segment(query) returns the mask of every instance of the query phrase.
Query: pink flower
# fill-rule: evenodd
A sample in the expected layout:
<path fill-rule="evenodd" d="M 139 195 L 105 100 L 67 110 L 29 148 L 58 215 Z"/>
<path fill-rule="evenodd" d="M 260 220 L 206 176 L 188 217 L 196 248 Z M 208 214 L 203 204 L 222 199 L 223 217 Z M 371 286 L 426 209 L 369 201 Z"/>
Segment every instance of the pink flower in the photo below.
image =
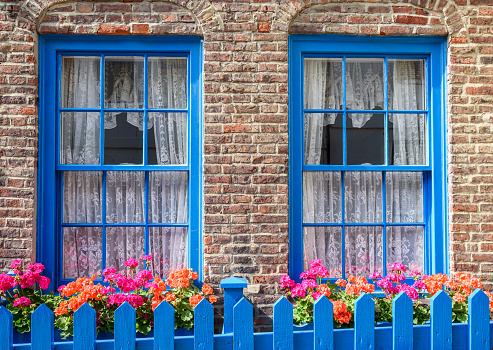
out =
<path fill-rule="evenodd" d="M 405 276 L 403 274 L 393 273 L 386 277 L 389 277 L 391 281 L 397 283 L 402 281 L 405 280 Z"/>
<path fill-rule="evenodd" d="M 20 297 L 20 298 L 15 300 L 13 304 L 14 307 L 18 307 L 29 306 L 31 304 L 31 300 L 25 297 Z"/>
<path fill-rule="evenodd" d="M 46 267 L 42 264 L 40 263 L 36 263 L 28 266 L 28 270 L 29 270 L 36 274 L 40 274 L 45 268 Z"/>
<path fill-rule="evenodd" d="M 318 285 L 316 281 L 312 279 L 307 279 L 309 280 L 303 280 L 302 283 L 302 288 L 306 290 L 308 288 L 316 289 Z"/>
<path fill-rule="evenodd" d="M 116 291 L 115 288 L 111 287 L 104 287 L 101 291 L 101 293 L 102 295 L 106 295 L 114 293 Z"/>
<path fill-rule="evenodd" d="M 316 279 L 316 275 L 310 270 L 308 271 L 302 272 L 300 275 L 300 279 Z"/>
<path fill-rule="evenodd" d="M 130 258 L 124 263 L 124 266 L 129 267 L 131 269 L 135 269 L 138 265 L 138 261 L 136 259 Z"/>
<path fill-rule="evenodd" d="M 151 272 L 147 270 L 142 270 L 144 271 L 139 272 L 136 277 L 137 278 L 141 279 L 145 282 L 146 282 L 153 279 L 153 276 Z"/>
<path fill-rule="evenodd" d="M 126 301 L 126 296 L 123 294 L 112 294 L 114 295 L 110 295 L 107 302 L 108 306 L 115 304 L 120 305 Z"/>
<path fill-rule="evenodd" d="M 402 272 L 406 272 L 407 270 L 405 266 L 403 264 L 399 263 L 394 263 L 389 266 L 389 270 L 392 272 L 400 273 Z"/>
<path fill-rule="evenodd" d="M 127 295 L 126 299 L 129 304 L 135 308 L 139 307 L 139 306 L 143 305 L 143 300 L 142 296 L 133 294 L 128 294 L 130 295 Z"/>
<path fill-rule="evenodd" d="M 6 274 L 1 274 L 0 277 L 0 291 L 5 291 L 14 287 L 17 283 L 14 278 L 14 277 L 11 276 Z"/>
<path fill-rule="evenodd" d="M 386 277 L 381 279 L 376 283 L 378 287 L 380 287 L 382 289 L 387 289 L 391 287 L 392 286 L 392 282 L 391 282 L 389 277 L 388 276 Z"/>
<path fill-rule="evenodd" d="M 149 262 L 149 261 L 153 261 L 153 259 L 152 255 L 144 255 L 140 258 L 144 260 L 145 260 Z"/>
<path fill-rule="evenodd" d="M 370 274 L 369 277 L 370 279 L 375 280 L 378 278 L 382 278 L 381 274 L 378 272 L 374 272 Z"/>
<path fill-rule="evenodd" d="M 310 262 L 310 267 L 313 268 L 319 266 L 321 266 L 321 259 L 317 259 Z"/>
<path fill-rule="evenodd" d="M 323 265 L 312 266 L 309 272 L 314 275 L 320 278 L 324 278 L 329 276 L 329 272 Z"/>
<path fill-rule="evenodd" d="M 120 277 L 116 283 L 123 293 L 128 293 L 138 288 L 136 284 L 132 279 L 121 276 Z"/>
<path fill-rule="evenodd" d="M 413 277 L 415 279 L 419 278 L 420 275 L 421 277 L 421 272 L 418 271 L 418 270 L 414 270 L 410 272 L 411 277 Z"/>
<path fill-rule="evenodd" d="M 312 296 L 314 300 L 316 300 L 323 294 L 321 293 L 315 292 L 311 294 L 313 295 Z"/>
<path fill-rule="evenodd" d="M 420 280 L 416 280 L 413 285 L 413 287 L 419 290 L 425 290 L 427 288 L 425 283 Z"/>
<path fill-rule="evenodd" d="M 105 277 L 110 274 L 114 274 L 116 273 L 116 269 L 113 267 L 109 267 L 111 268 L 107 268 L 103 270 L 103 274 Z"/>
<path fill-rule="evenodd" d="M 39 274 L 35 274 L 31 271 L 28 271 L 21 276 L 21 280 L 19 282 L 19 286 L 20 284 L 21 288 L 28 288 L 34 285 L 39 277 Z"/>
<path fill-rule="evenodd" d="M 38 281 L 40 288 L 44 290 L 48 288 L 50 283 L 50 279 L 48 277 L 42 276 L 41 276 Z"/>
<path fill-rule="evenodd" d="M 292 296 L 294 297 L 299 296 L 297 297 L 304 298 L 306 295 L 306 291 L 301 284 L 298 283 L 292 288 L 291 289 Z"/>
<path fill-rule="evenodd" d="M 17 271 L 15 270 L 21 271 L 21 264 L 22 264 L 20 260 L 14 260 L 11 264 L 11 269 L 15 271 Z"/>
<path fill-rule="evenodd" d="M 58 292 L 62 292 L 65 287 L 67 286 L 65 285 L 61 285 L 57 290 Z"/>
<path fill-rule="evenodd" d="M 285 275 L 280 278 L 281 286 L 283 288 L 290 288 L 296 285 L 294 281 L 290 279 L 289 275 Z"/>
<path fill-rule="evenodd" d="M 406 293 L 408 297 L 414 300 L 418 299 L 419 296 L 418 291 L 409 285 L 404 283 L 401 283 L 398 288 L 400 292 L 402 292 Z"/>

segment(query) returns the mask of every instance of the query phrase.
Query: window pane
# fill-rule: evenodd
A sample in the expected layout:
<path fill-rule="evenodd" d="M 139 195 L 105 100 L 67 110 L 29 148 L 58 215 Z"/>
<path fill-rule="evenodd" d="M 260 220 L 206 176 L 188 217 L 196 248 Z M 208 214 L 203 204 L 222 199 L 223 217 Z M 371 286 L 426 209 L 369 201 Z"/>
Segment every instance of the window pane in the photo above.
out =
<path fill-rule="evenodd" d="M 342 197 L 341 172 L 303 172 L 303 221 L 306 223 L 342 223 Z"/>
<path fill-rule="evenodd" d="M 79 277 L 86 277 L 94 275 L 100 278 L 102 267 L 102 227 L 65 227 L 63 230 L 63 279 L 75 279 Z"/>
<path fill-rule="evenodd" d="M 369 276 L 370 273 L 375 272 L 383 273 L 383 227 L 379 226 L 369 227 L 361 226 L 353 226 L 349 227 L 345 227 L 345 268 L 346 278 L 348 275 L 361 276 Z"/>
<path fill-rule="evenodd" d="M 102 193 L 102 172 L 78 171 L 66 171 L 63 175 L 63 223 L 102 223 L 101 209 Z"/>
<path fill-rule="evenodd" d="M 346 61 L 346 105 L 347 109 L 358 110 L 384 110 L 384 59 L 376 58 L 348 58 Z"/>
<path fill-rule="evenodd" d="M 100 112 L 64 112 L 60 114 L 61 125 L 60 134 L 60 164 L 99 164 L 100 136 Z"/>
<path fill-rule="evenodd" d="M 115 267 L 119 272 L 124 273 L 126 268 L 125 268 L 124 264 L 128 258 L 132 258 L 137 259 L 145 253 L 145 227 L 106 227 L 106 267 Z M 140 263 L 136 270 L 139 271 L 144 269 L 143 263 Z"/>
<path fill-rule="evenodd" d="M 149 230 L 149 252 L 153 257 L 152 267 L 154 275 L 160 276 L 164 278 L 168 276 L 169 272 L 175 269 L 184 269 L 187 265 L 187 228 L 183 227 L 151 227 Z"/>
<path fill-rule="evenodd" d="M 144 172 L 120 171 L 107 171 L 106 197 L 106 204 L 107 208 L 106 219 L 108 223 L 140 223 L 144 222 L 144 194 L 145 176 Z"/>
<path fill-rule="evenodd" d="M 144 63 L 143 57 L 105 57 L 105 108 L 143 108 L 143 85 Z"/>
<path fill-rule="evenodd" d="M 392 223 L 402 223 L 423 222 L 423 191 L 422 172 L 386 172 L 386 221 Z"/>
<path fill-rule="evenodd" d="M 385 114 L 356 114 L 352 113 L 347 115 L 346 123 L 347 133 L 346 131 L 347 153 L 347 164 L 352 165 L 379 165 L 384 164 L 385 156 L 385 139 L 384 126 Z"/>
<path fill-rule="evenodd" d="M 187 113 L 163 113 L 156 112 L 152 113 L 148 113 L 148 164 L 187 164 L 188 140 L 188 122 Z"/>
<path fill-rule="evenodd" d="M 100 57 L 63 57 L 62 62 L 61 97 L 61 108 L 98 108 L 100 105 Z"/>
<path fill-rule="evenodd" d="M 408 269 L 408 273 L 413 270 L 417 270 L 423 273 L 424 271 L 424 229 L 420 226 L 388 226 L 386 235 L 387 253 L 387 264 L 389 265 L 396 262 L 403 263 Z"/>
<path fill-rule="evenodd" d="M 426 109 L 425 96 L 426 90 L 425 67 L 425 60 L 421 59 L 417 60 L 405 59 L 388 59 L 388 83 L 389 109 L 394 110 L 422 110 Z"/>
<path fill-rule="evenodd" d="M 382 199 L 382 174 L 379 172 L 363 172 L 353 171 L 351 172 L 346 172 L 344 177 L 345 185 L 345 221 L 349 223 L 375 223 L 382 222 L 383 218 Z"/>
<path fill-rule="evenodd" d="M 304 269 L 307 270 L 310 268 L 309 263 L 316 259 L 321 259 L 323 266 L 327 267 L 330 273 L 329 278 L 338 278 L 342 277 L 342 227 L 338 226 L 332 226 L 328 227 L 304 227 L 303 246 L 304 244 Z"/>
<path fill-rule="evenodd" d="M 148 63 L 148 104 L 149 108 L 187 108 L 187 58 L 149 58 Z"/>
<path fill-rule="evenodd" d="M 331 59 L 313 59 L 308 58 L 304 60 L 304 109 L 342 109 L 342 59 L 337 58 Z"/>
<path fill-rule="evenodd" d="M 143 164 L 143 113 L 124 113 L 105 113 L 105 119 L 104 124 L 105 128 L 104 137 L 104 164 Z"/>
<path fill-rule="evenodd" d="M 155 172 L 153 171 L 149 173 L 149 222 L 154 223 L 187 223 L 188 219 L 188 172 Z"/>
<path fill-rule="evenodd" d="M 311 113 L 305 115 L 304 129 L 305 141 L 305 164 L 316 165 L 320 164 L 343 165 L 343 142 L 342 115 L 334 113 L 327 114 Z"/>
<path fill-rule="evenodd" d="M 424 114 L 389 114 L 389 147 L 389 164 L 394 165 L 424 165 L 427 161 L 425 152 L 426 146 L 426 123 Z"/>

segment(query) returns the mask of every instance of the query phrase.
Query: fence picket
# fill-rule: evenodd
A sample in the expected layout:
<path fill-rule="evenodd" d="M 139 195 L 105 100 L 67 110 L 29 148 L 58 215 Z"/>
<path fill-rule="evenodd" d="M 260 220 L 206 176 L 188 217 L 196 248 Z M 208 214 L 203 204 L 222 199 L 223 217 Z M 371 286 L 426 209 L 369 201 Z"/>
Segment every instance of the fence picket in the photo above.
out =
<path fill-rule="evenodd" d="M 468 320 L 469 324 L 468 331 L 468 341 L 469 349 L 480 350 L 486 350 L 490 349 L 490 326 L 489 298 L 481 289 L 477 289 L 469 296 L 468 303 Z"/>
<path fill-rule="evenodd" d="M 273 336 L 273 350 L 293 350 L 293 307 L 291 303 L 284 297 L 280 297 L 274 305 Z"/>
<path fill-rule="evenodd" d="M 392 349 L 413 350 L 413 306 L 412 301 L 404 292 L 400 292 L 398 296 L 392 301 Z"/>
<path fill-rule="evenodd" d="M 452 308 L 451 300 L 447 294 L 442 289 L 431 298 L 431 305 L 430 309 L 431 313 L 431 327 L 430 331 L 431 337 L 431 350 L 452 350 Z"/>
<path fill-rule="evenodd" d="M 175 325 L 174 320 L 175 315 L 174 308 L 169 304 L 165 301 L 162 301 L 154 311 L 154 350 L 174 350 L 174 329 Z"/>
<path fill-rule="evenodd" d="M 126 301 L 116 309 L 114 316 L 115 317 L 114 330 L 115 336 L 114 345 L 114 350 L 135 350 L 136 340 L 136 316 L 135 309 Z"/>
<path fill-rule="evenodd" d="M 13 350 L 13 316 L 10 311 L 5 308 L 4 306 L 0 306 L 0 350 Z"/>
<path fill-rule="evenodd" d="M 96 328 L 96 312 L 88 303 L 84 303 L 74 314 L 74 341 L 73 350 L 95 350 L 95 343 L 97 335 Z"/>
<path fill-rule="evenodd" d="M 358 297 L 355 303 L 355 322 L 354 345 L 354 350 L 365 350 L 374 348 L 374 329 L 375 309 L 375 305 L 370 295 L 365 293 Z"/>
<path fill-rule="evenodd" d="M 331 301 L 322 294 L 314 304 L 314 350 L 334 350 L 333 339 L 333 306 Z"/>
<path fill-rule="evenodd" d="M 254 350 L 253 322 L 253 307 L 244 297 L 233 307 L 233 350 Z"/>
<path fill-rule="evenodd" d="M 214 330 L 213 307 L 206 299 L 202 299 L 199 303 L 195 308 L 194 313 L 194 337 L 194 350 L 213 350 L 214 344 Z"/>
<path fill-rule="evenodd" d="M 31 340 L 32 350 L 52 350 L 54 343 L 54 314 L 45 304 L 41 304 L 31 315 Z"/>

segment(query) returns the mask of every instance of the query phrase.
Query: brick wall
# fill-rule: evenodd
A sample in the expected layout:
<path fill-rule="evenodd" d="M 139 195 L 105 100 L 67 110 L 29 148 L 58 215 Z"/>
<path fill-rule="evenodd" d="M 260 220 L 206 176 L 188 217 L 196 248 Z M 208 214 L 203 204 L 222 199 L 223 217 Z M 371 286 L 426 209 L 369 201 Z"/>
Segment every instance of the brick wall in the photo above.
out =
<path fill-rule="evenodd" d="M 343 2 L 284 0 L 277 1 L 175 0 L 170 2 L 130 1 L 85 1 L 71 2 L 39 0 L 1 2 L 0 12 L 0 269 L 15 256 L 30 260 L 35 232 L 37 125 L 37 33 L 139 35 L 190 34 L 204 36 L 204 52 L 204 235 L 206 278 L 217 288 L 221 278 L 233 275 L 246 277 L 250 283 L 249 297 L 257 305 L 256 322 L 258 326 L 270 324 L 271 304 L 277 297 L 277 281 L 288 269 L 288 33 L 326 33 L 372 35 L 448 35 L 448 46 L 449 204 L 450 257 L 452 270 L 469 272 L 481 277 L 489 289 L 493 289 L 493 191 L 493 155 L 493 137 L 490 132 L 493 115 L 493 11 L 490 0 L 434 0 Z"/>

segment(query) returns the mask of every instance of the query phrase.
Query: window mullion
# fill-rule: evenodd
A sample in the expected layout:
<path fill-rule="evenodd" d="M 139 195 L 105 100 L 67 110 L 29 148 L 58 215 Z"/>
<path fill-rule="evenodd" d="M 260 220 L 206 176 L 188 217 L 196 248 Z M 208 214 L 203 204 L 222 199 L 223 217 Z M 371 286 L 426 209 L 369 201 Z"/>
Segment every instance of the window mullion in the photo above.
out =
<path fill-rule="evenodd" d="M 107 189 L 106 187 L 107 171 L 102 171 L 102 197 L 101 202 L 102 212 L 102 216 L 101 220 L 102 224 L 102 269 L 106 269 L 106 213 L 106 195 Z"/>

